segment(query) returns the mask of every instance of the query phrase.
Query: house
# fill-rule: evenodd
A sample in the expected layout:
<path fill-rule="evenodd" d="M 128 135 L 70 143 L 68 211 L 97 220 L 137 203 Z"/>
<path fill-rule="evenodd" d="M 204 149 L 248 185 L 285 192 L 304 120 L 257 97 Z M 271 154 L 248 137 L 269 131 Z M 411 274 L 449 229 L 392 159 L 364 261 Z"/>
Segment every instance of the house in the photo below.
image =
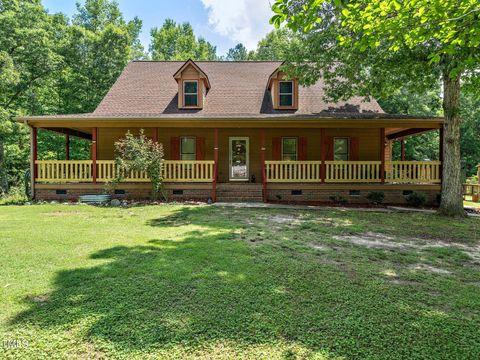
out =
<path fill-rule="evenodd" d="M 27 116 L 16 119 L 31 127 L 32 157 L 32 180 L 35 199 L 78 199 L 78 195 L 104 192 L 104 183 L 114 177 L 114 143 L 129 130 L 135 134 L 142 128 L 148 136 L 163 144 L 165 149 L 164 174 L 165 190 L 171 199 L 190 199 L 223 201 L 329 202 L 332 196 L 342 196 L 350 202 L 365 202 L 368 192 L 383 191 L 388 203 L 403 203 L 408 192 L 423 191 L 432 203 L 441 189 L 441 168 L 442 150 L 439 148 L 439 161 L 392 161 L 392 141 L 428 131 L 439 131 L 443 137 L 443 118 L 386 114 L 374 99 L 367 101 L 356 97 L 332 104 L 324 100 L 324 85 L 321 79 L 311 87 L 301 87 L 295 79 L 290 80 L 282 73 L 279 61 L 249 61 L 229 62 L 189 61 L 134 61 L 129 64 L 93 113 L 73 115 Z M 67 158 L 54 161 L 39 160 L 37 154 L 37 131 L 40 127 L 66 135 Z M 131 173 L 115 192 L 117 197 L 144 198 L 149 196 L 150 186 L 144 173 Z M 91 140 L 91 160 L 68 159 L 68 140 L 71 135 Z"/>

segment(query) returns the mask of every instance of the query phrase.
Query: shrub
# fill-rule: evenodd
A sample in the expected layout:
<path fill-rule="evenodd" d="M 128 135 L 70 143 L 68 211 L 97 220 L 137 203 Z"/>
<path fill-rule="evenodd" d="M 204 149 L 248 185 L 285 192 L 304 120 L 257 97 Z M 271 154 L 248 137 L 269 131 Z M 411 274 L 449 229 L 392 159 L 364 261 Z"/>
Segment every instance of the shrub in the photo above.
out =
<path fill-rule="evenodd" d="M 21 205 L 28 201 L 27 197 L 22 189 L 16 187 L 9 190 L 11 191 L 8 194 L 0 195 L 0 205 Z"/>
<path fill-rule="evenodd" d="M 385 196 L 384 192 L 380 191 L 373 191 L 369 193 L 368 194 L 366 198 L 373 204 L 380 204 L 384 202 Z"/>
<path fill-rule="evenodd" d="M 426 202 L 427 198 L 426 194 L 421 192 L 413 192 L 405 197 L 408 204 L 415 207 L 419 207 L 423 206 Z"/>
<path fill-rule="evenodd" d="M 346 198 L 338 194 L 333 195 L 329 196 L 329 199 L 335 204 L 344 205 L 349 201 Z"/>
<path fill-rule="evenodd" d="M 146 172 L 152 183 L 152 196 L 153 200 L 157 199 L 159 194 L 163 192 L 163 181 L 162 177 L 163 169 L 163 158 L 164 156 L 163 145 L 152 140 L 146 137 L 142 128 L 139 135 L 135 136 L 128 132 L 124 138 L 115 142 L 115 149 L 116 157 L 115 161 L 117 172 L 116 177 L 112 183 L 113 189 L 123 178 L 123 174 L 127 174 L 134 171 Z"/>

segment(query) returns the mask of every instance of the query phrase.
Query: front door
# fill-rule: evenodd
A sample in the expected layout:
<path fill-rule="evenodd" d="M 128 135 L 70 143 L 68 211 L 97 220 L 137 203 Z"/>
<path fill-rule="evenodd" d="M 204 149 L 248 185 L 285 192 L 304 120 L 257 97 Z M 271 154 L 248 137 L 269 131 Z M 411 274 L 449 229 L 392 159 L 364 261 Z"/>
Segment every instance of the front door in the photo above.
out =
<path fill-rule="evenodd" d="M 249 181 L 249 137 L 230 137 L 229 140 L 229 169 L 230 167 L 229 176 L 230 181 Z"/>

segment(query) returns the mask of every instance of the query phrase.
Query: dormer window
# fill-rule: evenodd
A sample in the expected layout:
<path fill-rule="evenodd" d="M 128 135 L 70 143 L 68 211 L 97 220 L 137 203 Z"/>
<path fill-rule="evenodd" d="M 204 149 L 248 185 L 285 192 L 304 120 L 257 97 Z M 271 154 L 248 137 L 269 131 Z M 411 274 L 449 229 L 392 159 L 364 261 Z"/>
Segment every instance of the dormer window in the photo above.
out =
<path fill-rule="evenodd" d="M 196 80 L 185 80 L 183 83 L 183 103 L 185 107 L 198 107 L 198 81 Z"/>
<path fill-rule="evenodd" d="M 294 101 L 294 93 L 293 95 L 294 87 L 294 82 L 292 81 L 279 81 L 279 103 L 280 107 L 293 107 Z"/>

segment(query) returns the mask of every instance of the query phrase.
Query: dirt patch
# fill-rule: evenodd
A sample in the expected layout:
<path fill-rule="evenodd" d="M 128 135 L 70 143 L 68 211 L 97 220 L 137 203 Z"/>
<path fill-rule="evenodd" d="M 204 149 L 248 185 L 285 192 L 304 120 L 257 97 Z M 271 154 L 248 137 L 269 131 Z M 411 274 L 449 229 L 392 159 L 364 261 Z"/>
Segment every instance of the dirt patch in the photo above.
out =
<path fill-rule="evenodd" d="M 356 245 L 363 246 L 370 248 L 377 248 L 391 250 L 399 249 L 403 249 L 409 246 L 411 244 L 400 242 L 396 242 L 393 237 L 384 234 L 369 232 L 365 233 L 356 235 L 344 235 L 332 236 L 336 240 L 349 242 Z"/>
<path fill-rule="evenodd" d="M 41 305 L 42 305 L 46 304 L 49 300 L 49 296 L 47 295 L 35 295 L 37 296 L 30 295 L 32 296 L 27 296 L 27 298 L 28 300 L 38 304 Z"/>
<path fill-rule="evenodd" d="M 415 264 L 410 267 L 411 270 L 418 271 L 416 270 L 431 272 L 436 274 L 440 274 L 447 275 L 452 274 L 452 272 L 448 270 L 439 268 L 424 264 Z"/>

